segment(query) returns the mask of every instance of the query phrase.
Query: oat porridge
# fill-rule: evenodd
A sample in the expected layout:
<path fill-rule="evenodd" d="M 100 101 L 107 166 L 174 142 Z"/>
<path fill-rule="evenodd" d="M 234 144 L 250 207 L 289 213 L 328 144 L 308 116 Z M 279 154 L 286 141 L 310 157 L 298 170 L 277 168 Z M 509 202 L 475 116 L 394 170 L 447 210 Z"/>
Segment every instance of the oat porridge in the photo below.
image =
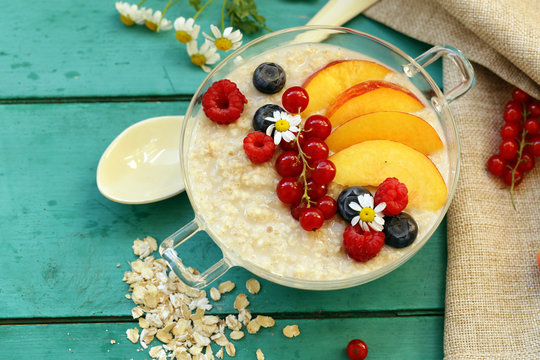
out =
<path fill-rule="evenodd" d="M 225 246 L 234 251 L 243 259 L 279 275 L 308 280 L 331 280 L 348 278 L 371 272 L 400 257 L 407 249 L 384 245 L 378 254 L 368 261 L 362 262 L 353 260 L 344 249 L 344 231 L 351 224 L 336 214 L 315 231 L 305 231 L 291 214 L 291 206 L 282 202 L 275 193 L 281 178 L 276 172 L 275 163 L 280 153 L 278 145 L 271 160 L 256 165 L 247 157 L 243 147 L 243 139 L 253 131 L 253 118 L 258 109 L 267 104 L 282 106 L 282 95 L 287 88 L 306 84 L 306 80 L 330 64 L 355 60 L 377 62 L 358 53 L 332 45 L 318 44 L 303 44 L 283 47 L 260 55 L 238 65 L 226 78 L 234 82 L 247 101 L 238 120 L 226 125 L 218 124 L 210 120 L 202 110 L 194 115 L 196 121 L 190 141 L 186 167 L 192 201 L 197 206 L 196 210 L 213 233 Z M 440 148 L 426 155 L 414 155 L 436 166 L 440 177 L 439 186 L 445 187 L 437 204 L 425 205 L 432 197 L 425 197 L 412 186 L 409 189 L 409 202 L 404 212 L 412 216 L 418 226 L 418 240 L 427 233 L 440 214 L 445 203 L 449 164 L 445 139 L 437 117 L 423 97 L 404 76 L 387 69 L 375 80 L 364 81 L 373 84 L 391 83 L 406 89 L 423 103 L 412 111 L 400 111 L 407 116 L 415 116 L 428 123 L 441 142 Z M 330 147 L 330 160 L 335 159 L 339 181 L 328 183 L 327 194 L 335 200 L 349 186 L 348 177 L 356 177 L 355 168 L 359 165 L 347 158 L 362 158 L 367 151 L 402 153 L 401 145 L 395 141 L 381 140 L 361 141 L 368 149 L 351 146 L 344 139 L 350 135 L 337 135 L 336 130 L 349 123 L 347 106 L 336 106 L 335 102 L 320 108 L 325 96 L 338 96 L 354 90 L 346 84 L 327 85 L 323 81 L 324 94 L 318 97 L 310 95 L 309 114 L 325 114 L 341 126 L 331 127 L 334 132 L 328 140 Z M 252 81 L 254 71 L 261 63 L 275 63 L 280 65 L 286 75 L 286 86 L 276 93 L 267 94 L 256 89 Z M 410 166 L 421 187 L 431 187 L 430 181 L 422 178 L 423 171 Z M 369 184 L 366 188 L 374 195 L 377 187 Z M 368 105 L 364 121 L 373 114 Z M 349 108 L 359 109 L 352 99 Z M 370 163 L 370 159 L 362 160 L 363 165 Z M 306 120 L 307 114 L 302 113 L 302 121 Z M 347 150 L 353 152 L 340 158 Z M 351 98 L 343 95 L 345 103 Z M 382 117 L 374 123 L 381 124 Z M 415 247 L 417 240 L 409 246 Z M 373 99 L 370 104 L 377 104 Z"/>

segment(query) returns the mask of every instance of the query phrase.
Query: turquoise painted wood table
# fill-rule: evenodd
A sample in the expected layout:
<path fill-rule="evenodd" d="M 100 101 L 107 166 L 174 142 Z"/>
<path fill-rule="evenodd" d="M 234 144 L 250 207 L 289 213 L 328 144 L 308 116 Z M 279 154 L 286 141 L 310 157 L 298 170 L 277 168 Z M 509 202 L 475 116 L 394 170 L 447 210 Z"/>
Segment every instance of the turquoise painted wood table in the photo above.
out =
<path fill-rule="evenodd" d="M 205 74 L 191 64 L 172 32 L 153 33 L 142 27 L 127 28 L 121 23 L 112 1 L 51 0 L 32 4 L 12 1 L 3 3 L 3 20 L 0 24 L 0 123 L 0 222 L 3 250 L 0 254 L 0 359 L 146 359 L 150 356 L 126 339 L 125 330 L 136 325 L 131 316 L 132 302 L 124 297 L 129 287 L 120 280 L 134 258 L 131 246 L 135 238 L 150 235 L 162 240 L 193 218 L 193 212 L 185 194 L 149 205 L 125 205 L 112 202 L 99 194 L 95 180 L 97 162 L 108 144 L 126 127 L 148 117 L 183 114 L 192 95 Z M 373 282 L 347 290 L 319 292 L 291 289 L 261 280 L 262 291 L 251 298 L 253 313 L 272 315 L 277 326 L 237 341 L 237 359 L 255 359 L 255 349 L 261 348 L 267 359 L 346 359 L 345 346 L 353 338 L 362 338 L 369 346 L 369 359 L 441 359 L 442 351 L 446 256 L 446 226 L 444 222 L 425 247 L 406 264 L 390 274 Z M 259 10 L 267 19 L 268 27 L 274 30 L 304 24 L 325 4 L 323 0 L 300 1 L 281 0 L 269 2 L 259 1 Z M 374 34 L 397 45 L 414 57 L 430 47 L 359 15 L 345 26 Z M 220 256 L 218 249 L 206 238 L 185 251 L 212 259 Z M 199 19 L 206 32 L 210 23 L 218 21 L 221 5 L 216 2 Z M 234 268 L 224 276 L 241 287 L 253 275 L 240 268 Z M 194 12 L 185 1 L 170 9 L 169 16 L 193 16 Z M 302 334 L 294 339 L 285 339 L 280 330 L 287 324 L 298 324 Z M 234 295 L 216 303 L 214 314 L 230 314 Z M 428 68 L 440 85 L 441 75 L 440 63 Z M 165 6 L 148 0 L 147 6 L 157 8 Z"/>

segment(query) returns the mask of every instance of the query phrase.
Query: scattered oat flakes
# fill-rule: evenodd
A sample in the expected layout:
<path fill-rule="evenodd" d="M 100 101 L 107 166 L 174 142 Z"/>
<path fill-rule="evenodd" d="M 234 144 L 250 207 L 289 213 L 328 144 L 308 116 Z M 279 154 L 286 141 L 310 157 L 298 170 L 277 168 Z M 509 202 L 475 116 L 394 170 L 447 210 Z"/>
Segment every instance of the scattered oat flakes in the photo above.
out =
<path fill-rule="evenodd" d="M 252 294 L 256 294 L 259 293 L 261 286 L 260 288 L 260 284 L 256 279 L 252 278 L 252 279 L 247 280 L 246 285 L 247 290 Z"/>
<path fill-rule="evenodd" d="M 111 345 L 112 344 L 116 344 L 116 342 L 113 338 L 112 340 L 110 340 Z"/>
<path fill-rule="evenodd" d="M 155 346 L 150 349 L 149 352 L 150 357 L 154 358 L 158 358 L 160 353 L 163 349 L 161 345 L 157 346 Z"/>
<path fill-rule="evenodd" d="M 121 266 L 120 263 L 117 263 L 116 266 L 118 268 Z"/>
<path fill-rule="evenodd" d="M 297 325 L 288 325 L 283 329 L 283 333 L 286 337 L 290 338 L 298 336 L 300 333 L 299 329 Z"/>
<path fill-rule="evenodd" d="M 248 323 L 246 327 L 248 332 L 251 334 L 254 334 L 258 332 L 261 326 L 260 325 L 258 322 L 253 320 Z"/>
<path fill-rule="evenodd" d="M 219 283 L 218 289 L 221 294 L 223 294 L 231 291 L 235 288 L 235 284 L 231 281 L 226 281 L 220 284 Z"/>
<path fill-rule="evenodd" d="M 131 329 L 127 329 L 126 331 L 126 335 L 129 340 L 133 343 L 135 344 L 138 342 L 139 338 L 139 329 L 137 328 L 133 328 Z"/>
<path fill-rule="evenodd" d="M 268 316 L 258 315 L 255 319 L 255 321 L 265 328 L 271 327 L 275 325 L 275 321 L 272 317 Z"/>
<path fill-rule="evenodd" d="M 258 350 L 257 348 L 256 354 L 257 360 L 265 360 L 264 354 L 262 352 L 260 348 Z"/>
<path fill-rule="evenodd" d="M 227 353 L 230 357 L 234 357 L 236 352 L 236 351 L 235 347 L 233 343 L 228 343 L 225 347 L 225 349 Z"/>
<path fill-rule="evenodd" d="M 135 254 L 142 258 L 149 256 L 152 253 L 157 250 L 157 243 L 155 239 L 149 236 L 147 236 L 142 240 L 136 239 L 132 247 Z"/>
<path fill-rule="evenodd" d="M 137 306 L 132 309 L 131 312 L 133 319 L 137 319 L 141 317 L 144 313 L 144 311 L 141 307 Z"/>
<path fill-rule="evenodd" d="M 230 333 L 229 336 L 232 340 L 238 340 L 244 337 L 244 333 L 243 331 L 239 331 L 235 330 Z"/>
<path fill-rule="evenodd" d="M 236 298 L 234 302 L 234 307 L 235 309 L 240 310 L 246 308 L 250 303 L 248 300 L 246 295 L 242 293 L 240 293 Z"/>
<path fill-rule="evenodd" d="M 219 301 L 221 298 L 221 294 L 219 290 L 215 288 L 211 288 L 210 291 L 210 296 L 213 301 Z"/>
<path fill-rule="evenodd" d="M 131 295 L 130 294 L 126 294 L 125 297 L 127 299 L 131 299 Z"/>
<path fill-rule="evenodd" d="M 236 316 L 232 314 L 229 314 L 225 319 L 225 323 L 227 327 L 231 330 L 240 330 L 242 326 L 242 323 L 238 320 Z"/>
<path fill-rule="evenodd" d="M 223 359 L 224 354 L 223 353 L 223 347 L 221 347 L 220 350 L 219 349 L 217 353 L 216 351 L 215 357 L 221 359 Z"/>

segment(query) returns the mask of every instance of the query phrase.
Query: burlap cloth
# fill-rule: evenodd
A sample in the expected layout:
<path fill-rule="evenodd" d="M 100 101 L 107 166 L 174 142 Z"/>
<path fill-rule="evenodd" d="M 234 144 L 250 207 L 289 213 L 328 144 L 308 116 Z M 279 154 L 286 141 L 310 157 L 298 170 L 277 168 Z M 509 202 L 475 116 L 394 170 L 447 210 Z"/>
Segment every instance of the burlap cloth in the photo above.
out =
<path fill-rule="evenodd" d="M 518 210 L 513 209 L 508 189 L 501 181 L 488 174 L 485 164 L 488 158 L 497 152 L 501 140 L 499 135 L 505 103 L 510 100 L 512 87 L 517 86 L 540 99 L 540 0 L 404 0 L 381 0 L 365 12 L 366 15 L 412 37 L 433 44 L 448 44 L 460 49 L 473 63 L 476 74 L 476 84 L 472 90 L 451 105 L 461 140 L 461 172 L 457 190 L 447 217 L 448 225 L 448 256 L 444 343 L 445 359 L 540 359 L 540 272 L 536 263 L 536 254 L 540 247 L 540 157 L 534 170 L 528 173 L 514 195 Z M 444 86 L 455 84 L 456 70 L 449 64 L 444 63 Z"/>

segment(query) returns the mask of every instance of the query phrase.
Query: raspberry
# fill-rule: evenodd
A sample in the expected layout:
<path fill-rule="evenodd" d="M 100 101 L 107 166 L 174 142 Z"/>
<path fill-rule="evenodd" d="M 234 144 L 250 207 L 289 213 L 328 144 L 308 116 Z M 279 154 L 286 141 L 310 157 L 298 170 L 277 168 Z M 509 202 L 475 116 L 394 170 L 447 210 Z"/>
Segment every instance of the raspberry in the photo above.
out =
<path fill-rule="evenodd" d="M 353 226 L 349 225 L 345 230 L 343 235 L 344 241 L 343 243 L 347 254 L 353 259 L 360 262 L 365 262 L 371 259 L 377 255 L 383 246 L 385 242 L 384 243 L 385 236 L 383 232 L 373 231 L 364 232 L 358 225 Z"/>
<path fill-rule="evenodd" d="M 229 124 L 237 120 L 243 112 L 245 103 L 247 103 L 247 100 L 237 87 L 235 83 L 225 79 L 213 83 L 205 93 L 202 98 L 202 103 L 203 109 L 207 117 L 219 124 Z"/>
<path fill-rule="evenodd" d="M 262 163 L 267 161 L 271 159 L 274 153 L 275 145 L 273 139 L 269 136 L 259 131 L 256 131 L 249 134 L 244 138 L 243 142 L 243 146 L 246 154 L 250 160 L 254 163 Z"/>
<path fill-rule="evenodd" d="M 384 215 L 389 216 L 397 215 L 404 210 L 408 203 L 408 191 L 406 185 L 402 183 L 401 184 L 397 178 L 387 178 L 384 182 L 380 184 L 375 194 L 374 199 L 375 204 L 378 204 L 382 202 L 386 202 L 386 206 L 383 211 Z"/>

